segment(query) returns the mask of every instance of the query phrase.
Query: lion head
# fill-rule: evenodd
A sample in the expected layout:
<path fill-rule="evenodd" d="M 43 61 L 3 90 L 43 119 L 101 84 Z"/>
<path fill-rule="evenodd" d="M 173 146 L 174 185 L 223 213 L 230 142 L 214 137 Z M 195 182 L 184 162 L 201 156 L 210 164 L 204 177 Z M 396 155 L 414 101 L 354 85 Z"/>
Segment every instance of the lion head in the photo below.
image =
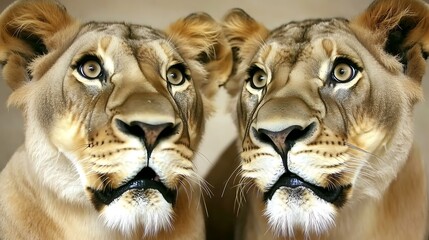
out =
<path fill-rule="evenodd" d="M 231 66 L 231 55 L 219 25 L 209 16 L 203 13 L 192 14 L 174 23 L 165 31 L 142 25 L 110 22 L 79 23 L 65 11 L 64 7 L 55 2 L 45 1 L 21 1 L 6 9 L 1 16 L 0 60 L 3 65 L 3 76 L 13 91 L 9 103 L 22 109 L 26 124 L 25 145 L 34 184 L 48 192 L 64 203 L 95 208 L 108 226 L 126 233 L 136 230 L 152 235 L 162 230 L 169 229 L 187 208 L 197 208 L 201 178 L 194 170 L 193 159 L 204 130 L 204 123 L 212 110 L 210 100 L 218 87 L 228 76 Z"/>
<path fill-rule="evenodd" d="M 421 81 L 429 48 L 429 11 L 424 3 L 416 1 L 381 1 L 376 1 L 360 16 L 350 21 L 342 18 L 314 19 L 287 23 L 272 30 L 267 29 L 240 9 L 232 10 L 224 19 L 224 30 L 234 52 L 235 61 L 234 74 L 228 84 L 231 92 L 237 91 L 237 121 L 241 148 L 241 165 L 242 177 L 257 189 L 267 221 L 276 234 L 283 236 L 291 236 L 298 230 L 307 234 L 323 234 L 338 223 L 338 216 L 352 208 L 360 201 L 367 199 L 380 199 L 397 176 L 408 158 L 412 144 L 412 112 L 414 104 L 421 98 Z"/>

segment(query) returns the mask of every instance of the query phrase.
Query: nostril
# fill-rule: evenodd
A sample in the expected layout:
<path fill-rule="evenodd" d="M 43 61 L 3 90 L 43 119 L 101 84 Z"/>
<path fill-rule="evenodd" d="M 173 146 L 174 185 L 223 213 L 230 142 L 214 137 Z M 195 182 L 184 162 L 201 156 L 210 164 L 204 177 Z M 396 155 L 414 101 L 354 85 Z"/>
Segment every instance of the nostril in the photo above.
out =
<path fill-rule="evenodd" d="M 271 145 L 274 144 L 273 141 L 269 135 L 270 135 L 270 132 L 268 130 L 262 129 L 256 130 L 255 128 L 251 129 L 253 130 L 254 136 L 256 136 L 258 140 L 264 143 L 271 144 Z"/>
<path fill-rule="evenodd" d="M 145 135 L 142 129 L 138 127 L 132 126 L 119 119 L 116 119 L 115 121 L 117 126 L 120 131 L 128 135 L 139 136 Z"/>
<path fill-rule="evenodd" d="M 296 142 L 298 141 L 306 138 L 312 134 L 315 128 L 315 123 L 311 123 L 310 125 L 303 129 L 303 128 L 298 126 L 291 131 L 290 132 L 286 138 L 285 141 L 291 143 L 292 145 Z"/>
<path fill-rule="evenodd" d="M 159 133 L 158 140 L 164 139 L 174 135 L 178 133 L 178 128 L 179 124 L 175 125 L 175 126 L 171 123 L 170 123 Z"/>

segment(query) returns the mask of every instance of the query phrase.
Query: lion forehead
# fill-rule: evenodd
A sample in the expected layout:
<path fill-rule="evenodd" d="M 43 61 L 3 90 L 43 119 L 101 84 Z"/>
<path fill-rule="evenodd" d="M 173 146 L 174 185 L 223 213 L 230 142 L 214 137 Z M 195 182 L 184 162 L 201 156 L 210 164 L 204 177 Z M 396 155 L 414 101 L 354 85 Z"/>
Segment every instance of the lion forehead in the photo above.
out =
<path fill-rule="evenodd" d="M 291 22 L 283 25 L 271 31 L 269 35 L 260 48 L 253 61 L 261 61 L 274 67 L 280 64 L 285 64 L 291 67 L 300 61 L 311 61 L 315 54 L 331 57 L 334 52 L 335 45 L 342 45 L 347 44 L 353 46 L 358 42 L 350 26 L 348 20 L 340 18 L 334 18 L 330 19 L 312 19 L 300 22 Z M 337 37 L 344 40 L 336 41 Z M 323 53 L 318 49 L 322 46 Z M 277 56 L 269 58 L 273 54 Z M 345 49 L 335 49 L 340 51 Z"/>
<path fill-rule="evenodd" d="M 75 54 L 74 58 L 78 58 L 86 54 L 94 54 L 100 57 L 120 58 L 127 55 L 132 57 L 134 61 L 143 62 L 147 62 L 154 67 L 161 70 L 159 65 L 169 61 L 173 58 L 182 60 L 176 48 L 164 32 L 149 26 L 123 23 L 97 22 L 91 22 L 83 25 L 74 42 L 73 42 Z M 116 65 L 121 65 L 122 59 L 114 59 Z"/>
<path fill-rule="evenodd" d="M 348 20 L 340 18 L 331 18 L 327 19 L 311 19 L 299 22 L 291 22 L 283 25 L 271 31 L 270 38 L 275 39 L 279 41 L 284 41 L 284 39 L 294 39 L 297 43 L 306 41 L 318 35 L 323 34 L 330 34 L 335 33 L 339 31 L 346 32 L 350 32 L 348 25 Z"/>
<path fill-rule="evenodd" d="M 83 34 L 89 32 L 93 32 L 102 33 L 115 36 L 120 37 L 124 39 L 135 40 L 155 40 L 165 38 L 165 34 L 162 32 L 149 26 L 123 23 L 98 22 L 97 22 L 90 22 L 84 25 L 83 25 L 79 34 Z"/>

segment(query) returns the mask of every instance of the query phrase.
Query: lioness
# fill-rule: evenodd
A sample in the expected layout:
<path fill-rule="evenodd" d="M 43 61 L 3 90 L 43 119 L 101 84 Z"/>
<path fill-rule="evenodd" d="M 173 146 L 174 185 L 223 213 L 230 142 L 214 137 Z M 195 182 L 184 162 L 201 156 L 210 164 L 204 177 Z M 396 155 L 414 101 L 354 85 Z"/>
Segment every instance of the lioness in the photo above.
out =
<path fill-rule="evenodd" d="M 351 21 L 339 18 L 325 19 L 314 19 L 288 23 L 270 31 L 239 8 L 231 11 L 224 19 L 224 30 L 234 52 L 235 59 L 234 74 L 227 85 L 232 93 L 238 88 L 237 120 L 241 149 L 241 167 L 242 185 L 252 187 L 247 196 L 247 205 L 241 209 L 242 216 L 236 239 L 357 239 L 423 239 L 426 231 L 427 197 L 423 164 L 413 145 L 412 116 L 413 106 L 422 99 L 421 82 L 429 49 L 429 8 L 423 1 L 399 0 L 376 0 L 359 16 Z"/>
<path fill-rule="evenodd" d="M 13 90 L 8 103 L 22 109 L 26 121 L 25 143 L 14 155 L 0 175 L 0 239 L 143 239 L 204 239 L 205 235 L 200 195 L 201 178 L 194 172 L 193 158 L 203 133 L 205 120 L 212 110 L 210 99 L 231 71 L 232 55 L 219 25 L 208 14 L 196 13 L 175 22 L 165 31 L 139 25 L 108 22 L 91 22 L 82 24 L 73 19 L 58 2 L 44 1 L 17 1 L 0 14 L 0 59 L 3 77 Z"/>

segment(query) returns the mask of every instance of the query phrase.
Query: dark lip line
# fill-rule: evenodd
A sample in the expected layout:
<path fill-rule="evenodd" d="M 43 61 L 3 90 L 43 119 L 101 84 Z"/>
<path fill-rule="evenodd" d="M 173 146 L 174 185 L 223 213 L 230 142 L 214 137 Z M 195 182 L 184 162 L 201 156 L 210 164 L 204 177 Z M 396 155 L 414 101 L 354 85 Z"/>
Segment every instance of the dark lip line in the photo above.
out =
<path fill-rule="evenodd" d="M 309 189 L 315 193 L 319 197 L 328 202 L 335 204 L 342 194 L 344 190 L 350 188 L 350 186 L 341 186 L 333 188 L 333 187 L 324 188 L 310 183 L 306 181 L 297 175 L 292 173 L 288 172 L 280 176 L 276 183 L 266 192 L 264 194 L 264 201 L 266 202 L 269 200 L 271 200 L 275 192 L 281 187 L 293 188 L 304 187 Z"/>
<path fill-rule="evenodd" d="M 121 186 L 115 189 L 109 188 L 109 187 L 105 189 L 101 190 L 95 190 L 91 188 L 90 190 L 98 200 L 102 202 L 103 204 L 108 205 L 127 191 L 133 189 L 154 189 L 159 191 L 168 203 L 173 204 L 176 198 L 176 191 L 168 188 L 161 182 L 155 181 L 148 179 L 140 179 L 138 180 L 132 180 Z"/>

